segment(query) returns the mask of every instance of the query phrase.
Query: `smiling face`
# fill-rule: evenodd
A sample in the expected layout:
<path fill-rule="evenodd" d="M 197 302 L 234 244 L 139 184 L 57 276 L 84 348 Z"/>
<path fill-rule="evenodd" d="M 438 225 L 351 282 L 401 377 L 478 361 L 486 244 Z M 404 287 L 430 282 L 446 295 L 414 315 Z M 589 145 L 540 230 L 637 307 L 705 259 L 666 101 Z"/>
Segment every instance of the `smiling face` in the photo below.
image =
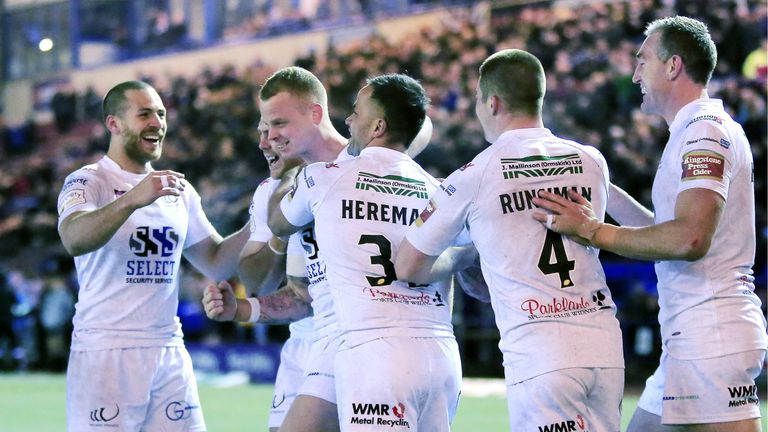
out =
<path fill-rule="evenodd" d="M 283 170 L 284 164 L 278 153 L 273 149 L 268 137 L 269 135 L 269 127 L 265 122 L 261 121 L 258 126 L 259 140 L 259 147 L 262 151 L 265 158 L 268 164 L 270 175 L 273 179 L 278 179 Z"/>
<path fill-rule="evenodd" d="M 633 76 L 633 82 L 639 85 L 643 96 L 641 107 L 642 111 L 649 114 L 656 114 L 664 116 L 668 99 L 671 93 L 670 82 L 667 78 L 667 62 L 661 60 L 657 54 L 659 45 L 660 33 L 656 32 L 648 36 L 642 45 L 636 56 L 637 62 Z"/>
<path fill-rule="evenodd" d="M 262 120 L 268 127 L 268 138 L 273 150 L 279 152 L 281 158 L 304 158 L 311 153 L 311 148 L 320 120 L 313 111 L 311 103 L 288 92 L 281 92 L 266 100 L 260 100 L 260 105 Z"/>
<path fill-rule="evenodd" d="M 130 161 L 138 166 L 143 166 L 148 163 L 159 159 L 162 153 L 162 147 L 167 127 L 166 110 L 156 90 L 149 88 L 134 90 L 125 91 L 125 102 L 120 113 L 108 116 L 107 121 L 117 128 L 111 130 L 117 133 L 118 141 L 122 143 L 124 153 Z"/>
<path fill-rule="evenodd" d="M 374 130 L 378 121 L 383 121 L 383 114 L 380 108 L 371 98 L 373 91 L 372 87 L 366 86 L 359 91 L 353 108 L 353 112 L 346 118 L 345 122 L 349 128 L 350 137 L 348 143 L 348 153 L 355 156 L 359 155 L 362 150 L 367 147 L 374 137 Z"/>

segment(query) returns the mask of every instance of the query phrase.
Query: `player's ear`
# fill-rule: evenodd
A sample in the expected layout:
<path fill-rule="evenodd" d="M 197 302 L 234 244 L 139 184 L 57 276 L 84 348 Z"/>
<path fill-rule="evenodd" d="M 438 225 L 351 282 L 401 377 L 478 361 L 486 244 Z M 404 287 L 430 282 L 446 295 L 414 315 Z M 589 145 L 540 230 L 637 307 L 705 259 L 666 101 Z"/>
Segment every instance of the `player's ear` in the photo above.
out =
<path fill-rule="evenodd" d="M 682 57 L 678 55 L 673 55 L 667 60 L 666 65 L 666 73 L 669 80 L 673 80 L 677 78 L 683 72 L 684 68 Z"/>
<path fill-rule="evenodd" d="M 382 136 L 387 133 L 388 127 L 386 120 L 382 118 L 380 118 L 375 120 L 374 124 L 373 135 L 375 138 L 379 138 L 384 137 Z"/>
<path fill-rule="evenodd" d="M 119 135 L 121 131 L 122 127 L 121 120 L 115 115 L 111 114 L 106 117 L 105 124 L 107 128 L 112 135 Z"/>
<path fill-rule="evenodd" d="M 324 114 L 324 109 L 322 105 L 318 103 L 313 103 L 310 108 L 311 112 L 311 115 L 313 123 L 317 125 L 322 121 Z"/>
<path fill-rule="evenodd" d="M 488 99 L 489 99 L 489 103 L 490 111 L 493 115 L 495 115 L 499 112 L 500 106 L 501 101 L 497 95 L 490 95 Z"/>

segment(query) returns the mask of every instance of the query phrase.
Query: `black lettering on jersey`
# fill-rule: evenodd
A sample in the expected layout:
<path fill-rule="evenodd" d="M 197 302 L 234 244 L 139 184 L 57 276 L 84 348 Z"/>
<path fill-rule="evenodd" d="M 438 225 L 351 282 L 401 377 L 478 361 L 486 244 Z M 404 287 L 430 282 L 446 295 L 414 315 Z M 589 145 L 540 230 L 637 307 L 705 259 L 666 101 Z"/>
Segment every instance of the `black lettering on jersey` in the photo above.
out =
<path fill-rule="evenodd" d="M 544 189 L 538 189 L 512 192 L 511 194 L 500 194 L 499 199 L 502 213 L 505 214 L 529 210 L 536 208 L 532 201 L 533 198 L 537 196 L 539 192 L 545 190 L 560 196 L 567 198 L 567 193 L 569 189 L 579 193 L 587 200 L 591 202 L 591 187 L 565 186 L 560 187 L 552 187 Z"/>
<path fill-rule="evenodd" d="M 342 200 L 341 207 L 341 219 L 367 220 L 384 222 L 408 226 L 412 224 L 419 216 L 419 212 L 417 209 L 357 200 Z"/>

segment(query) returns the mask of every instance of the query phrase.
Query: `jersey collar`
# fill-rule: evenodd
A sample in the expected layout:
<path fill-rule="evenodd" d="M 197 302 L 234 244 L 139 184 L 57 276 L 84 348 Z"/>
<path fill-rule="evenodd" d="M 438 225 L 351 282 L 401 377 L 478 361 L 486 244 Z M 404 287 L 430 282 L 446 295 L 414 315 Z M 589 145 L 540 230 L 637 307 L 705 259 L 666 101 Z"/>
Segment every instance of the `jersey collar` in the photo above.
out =
<path fill-rule="evenodd" d="M 687 125 L 688 121 L 694 114 L 703 109 L 709 109 L 719 111 L 723 111 L 723 105 L 722 100 L 710 98 L 700 98 L 690 102 L 684 106 L 678 111 L 669 127 L 670 134 L 671 133 L 676 130 L 683 128 Z"/>

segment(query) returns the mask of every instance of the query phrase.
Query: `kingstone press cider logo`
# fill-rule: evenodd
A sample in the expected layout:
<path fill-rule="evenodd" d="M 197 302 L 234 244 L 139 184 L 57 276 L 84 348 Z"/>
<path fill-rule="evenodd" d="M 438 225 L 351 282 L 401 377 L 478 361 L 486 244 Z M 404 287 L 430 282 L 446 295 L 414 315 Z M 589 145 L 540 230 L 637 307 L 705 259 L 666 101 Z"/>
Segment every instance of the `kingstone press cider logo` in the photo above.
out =
<path fill-rule="evenodd" d="M 129 238 L 129 247 L 133 254 L 142 259 L 134 259 L 126 261 L 126 283 L 136 283 L 145 284 L 149 283 L 162 284 L 172 283 L 176 268 L 176 260 L 163 258 L 173 257 L 175 251 L 179 244 L 179 236 L 172 227 L 164 226 L 160 228 L 151 228 L 147 226 L 139 226 Z"/>
<path fill-rule="evenodd" d="M 501 161 L 504 179 L 516 179 L 522 177 L 544 177 L 568 174 L 579 174 L 583 173 L 583 166 L 582 161 L 577 153 L 558 156 L 535 155 L 522 158 L 502 158 Z"/>
<path fill-rule="evenodd" d="M 428 198 L 428 193 L 426 187 L 425 182 L 418 180 L 392 175 L 380 176 L 360 171 L 354 188 L 362 190 L 371 190 L 382 193 L 401 196 L 411 196 L 424 199 Z"/>

